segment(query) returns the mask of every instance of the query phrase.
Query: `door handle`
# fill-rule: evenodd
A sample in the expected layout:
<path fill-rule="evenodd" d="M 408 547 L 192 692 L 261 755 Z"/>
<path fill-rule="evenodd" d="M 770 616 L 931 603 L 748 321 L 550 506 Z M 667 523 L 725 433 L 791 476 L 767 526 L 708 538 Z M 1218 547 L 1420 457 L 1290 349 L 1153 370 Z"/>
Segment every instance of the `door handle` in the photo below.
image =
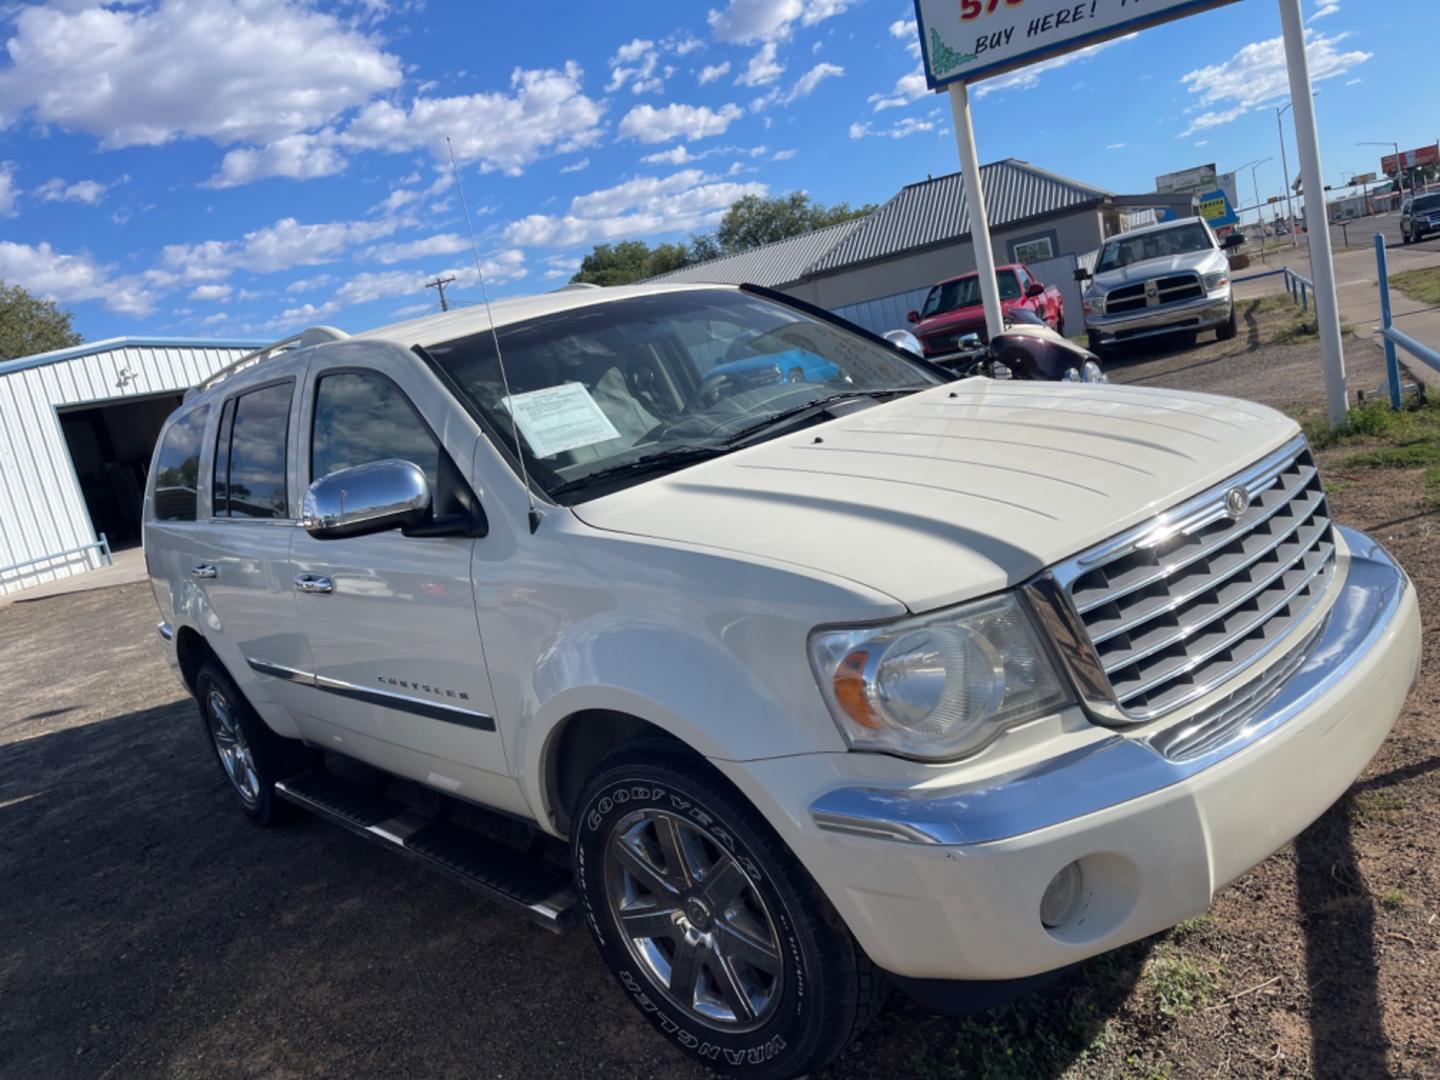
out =
<path fill-rule="evenodd" d="M 325 576 L 307 573 L 296 575 L 294 579 L 294 586 L 298 592 L 313 594 L 328 594 L 334 592 L 334 586 L 332 580 Z"/>
<path fill-rule="evenodd" d="M 213 579 L 217 577 L 218 571 L 214 564 L 202 563 L 198 563 L 192 566 L 191 574 L 196 578 Z"/>

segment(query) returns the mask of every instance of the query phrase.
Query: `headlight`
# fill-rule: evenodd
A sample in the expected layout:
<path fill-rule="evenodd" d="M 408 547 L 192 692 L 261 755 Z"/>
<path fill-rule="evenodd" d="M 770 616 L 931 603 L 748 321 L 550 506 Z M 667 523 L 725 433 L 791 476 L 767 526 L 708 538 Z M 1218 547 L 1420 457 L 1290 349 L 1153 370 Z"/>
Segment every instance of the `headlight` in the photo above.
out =
<path fill-rule="evenodd" d="M 1104 315 L 1105 298 L 1103 294 L 1096 294 L 1084 297 L 1083 306 L 1086 314 L 1093 315 Z"/>
<path fill-rule="evenodd" d="M 817 631 L 810 640 L 810 657 L 822 692 L 838 726 L 853 748 L 885 751 L 917 759 L 950 759 L 978 751 L 1010 727 L 1053 712 L 1070 700 L 1024 606 L 1014 594 L 1005 594 L 940 613 L 882 626 Z"/>
<path fill-rule="evenodd" d="M 1203 278 L 1204 287 L 1207 292 L 1212 292 L 1226 286 L 1230 283 L 1228 272 L 1224 271 L 1217 271 L 1217 272 L 1205 274 Z"/>
<path fill-rule="evenodd" d="M 1108 383 L 1108 377 L 1098 363 L 1093 360 L 1086 360 L 1080 377 L 1082 382 L 1093 383 Z"/>

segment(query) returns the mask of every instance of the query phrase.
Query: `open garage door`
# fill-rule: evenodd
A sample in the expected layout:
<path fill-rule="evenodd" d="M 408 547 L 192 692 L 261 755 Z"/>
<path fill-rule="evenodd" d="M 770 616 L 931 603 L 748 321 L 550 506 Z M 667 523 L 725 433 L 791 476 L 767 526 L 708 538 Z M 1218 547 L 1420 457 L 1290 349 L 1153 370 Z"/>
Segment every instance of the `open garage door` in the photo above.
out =
<path fill-rule="evenodd" d="M 170 393 L 59 410 L 62 430 L 95 533 L 104 533 L 113 548 L 132 545 L 140 541 L 142 501 L 152 453 L 164 421 L 181 402 L 181 393 Z"/>

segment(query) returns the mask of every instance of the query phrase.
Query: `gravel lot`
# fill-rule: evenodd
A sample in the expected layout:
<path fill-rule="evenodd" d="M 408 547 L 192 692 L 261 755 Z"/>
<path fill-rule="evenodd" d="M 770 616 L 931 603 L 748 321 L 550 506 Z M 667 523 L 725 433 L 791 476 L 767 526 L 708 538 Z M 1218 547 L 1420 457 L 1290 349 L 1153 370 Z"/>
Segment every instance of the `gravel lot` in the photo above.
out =
<path fill-rule="evenodd" d="M 311 819 L 278 830 L 255 830 L 231 804 L 196 715 L 160 658 L 148 585 L 128 585 L 0 608 L 0 890 L 0 1075 L 9 1077 L 310 1076 L 674 1077 L 700 1075 L 662 1043 L 616 990 L 584 932 L 554 938 L 446 881 Z M 1020 1005 L 963 1021 L 933 1017 L 898 999 L 832 1071 L 834 1076 L 1440 1076 L 1440 836 L 1439 680 L 1431 664 L 1391 739 L 1352 793 L 1297 841 L 1220 895 L 1209 918 L 1094 963 Z M 1262 315 L 1232 344 L 1126 358 L 1111 365 L 1116 380 L 1238 394 L 1308 414 L 1324 408 L 1316 345 L 1258 348 L 1270 326 Z M 1436 522 L 1417 469 L 1348 478 L 1334 498 L 1338 518 L 1377 533 L 1417 579 L 1430 642 L 1440 630 Z M 1380 386 L 1378 357 L 1351 356 L 1356 386 Z"/>

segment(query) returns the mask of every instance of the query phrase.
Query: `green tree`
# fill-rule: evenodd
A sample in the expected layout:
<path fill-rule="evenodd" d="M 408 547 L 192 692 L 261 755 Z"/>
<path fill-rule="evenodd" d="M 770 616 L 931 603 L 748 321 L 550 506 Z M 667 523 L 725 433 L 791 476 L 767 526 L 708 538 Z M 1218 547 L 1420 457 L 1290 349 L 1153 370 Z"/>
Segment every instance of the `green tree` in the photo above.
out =
<path fill-rule="evenodd" d="M 855 208 L 844 202 L 828 206 L 813 202 L 805 192 L 793 192 L 787 195 L 768 197 L 749 195 L 741 198 L 731 205 L 717 229 L 716 239 L 727 254 L 751 249 L 866 215 L 874 209 L 873 204 Z"/>
<path fill-rule="evenodd" d="M 628 284 L 647 277 L 651 254 L 649 246 L 644 241 L 623 241 L 616 244 L 598 244 L 582 261 L 579 271 L 571 278 L 572 282 L 582 282 L 605 286 L 612 286 Z"/>
<path fill-rule="evenodd" d="M 12 359 L 77 345 L 83 342 L 82 336 L 72 328 L 72 314 L 58 308 L 54 302 L 38 298 L 20 286 L 0 282 L 0 361 Z"/>

